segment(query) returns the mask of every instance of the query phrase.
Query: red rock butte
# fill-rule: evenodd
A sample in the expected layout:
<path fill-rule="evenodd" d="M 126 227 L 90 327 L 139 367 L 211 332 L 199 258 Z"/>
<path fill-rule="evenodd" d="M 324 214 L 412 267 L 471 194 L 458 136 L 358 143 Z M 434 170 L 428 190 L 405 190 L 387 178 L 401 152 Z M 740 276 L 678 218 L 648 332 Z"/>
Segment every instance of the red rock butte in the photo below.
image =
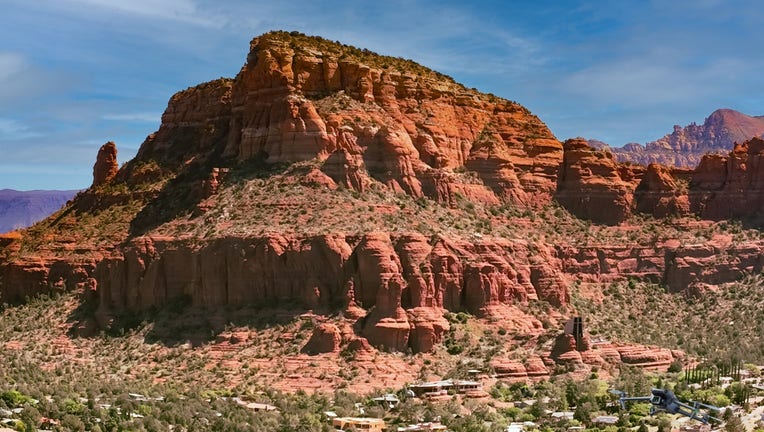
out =
<path fill-rule="evenodd" d="M 394 190 L 417 197 L 428 196 L 441 202 L 452 203 L 456 194 L 479 200 L 510 199 L 518 203 L 548 203 L 555 189 L 556 175 L 562 156 L 562 147 L 543 122 L 519 104 L 464 88 L 449 78 L 406 60 L 381 56 L 316 38 L 270 33 L 252 40 L 247 62 L 234 80 L 217 80 L 181 92 L 172 97 L 162 119 L 161 129 L 144 143 L 136 158 L 140 160 L 182 161 L 210 151 L 240 161 L 259 157 L 270 163 L 319 160 L 322 171 L 336 183 L 359 190 L 369 183 L 370 177 Z M 466 183 L 453 174 L 454 170 L 468 170 L 476 173 L 483 184 Z M 179 137 L 193 137 L 196 145 L 188 146 L 188 140 Z"/>
<path fill-rule="evenodd" d="M 318 311 L 343 311 L 344 316 L 357 319 L 356 336 L 347 339 L 338 327 L 319 326 L 305 349 L 309 353 L 335 351 L 345 342 L 364 352 L 368 344 L 395 350 L 430 351 L 448 332 L 447 310 L 504 318 L 523 334 L 538 335 L 543 331 L 540 321 L 518 307 L 539 299 L 565 313 L 569 308 L 571 281 L 604 282 L 634 278 L 662 283 L 677 292 L 695 283 L 731 281 L 762 266 L 762 242 L 711 246 L 675 243 L 582 245 L 537 235 L 485 236 L 457 227 L 460 215 L 473 215 L 476 207 L 497 210 L 506 207 L 532 213 L 555 200 L 576 216 L 615 226 L 638 212 L 661 217 L 695 214 L 707 218 L 741 217 L 758 213 L 762 204 L 761 140 L 750 141 L 726 156 L 706 156 L 695 171 L 621 164 L 609 152 L 592 149 L 581 138 L 560 143 L 543 122 L 519 104 L 461 86 L 450 78 L 411 62 L 296 33 L 273 32 L 252 39 L 247 61 L 235 79 L 219 79 L 176 93 L 170 100 L 158 131 L 146 138 L 135 158 L 117 171 L 115 146 L 109 142 L 99 150 L 92 188 L 78 195 L 67 209 L 3 245 L 0 268 L 4 302 L 57 288 L 94 290 L 98 299 L 97 317 L 104 326 L 115 313 L 147 309 L 186 295 L 196 305 L 211 308 L 288 300 Z M 391 231 L 369 222 L 353 232 L 323 228 L 333 207 L 370 208 L 381 219 L 419 205 L 437 208 L 439 230 L 419 229 L 405 217 Z M 496 218 L 483 223 L 523 226 L 529 218 Z M 314 223 L 316 235 L 299 235 L 295 224 Z M 255 210 L 268 212 L 266 222 L 253 222 Z M 344 203 L 324 202 L 325 197 L 343 197 Z M 278 225 L 279 220 L 295 216 L 291 225 Z M 544 369 L 532 361 L 526 373 Z M 245 216 L 237 220 L 231 215 L 243 207 Z M 413 198 L 393 205 L 396 195 Z M 300 208 L 319 204 L 314 214 Z"/>

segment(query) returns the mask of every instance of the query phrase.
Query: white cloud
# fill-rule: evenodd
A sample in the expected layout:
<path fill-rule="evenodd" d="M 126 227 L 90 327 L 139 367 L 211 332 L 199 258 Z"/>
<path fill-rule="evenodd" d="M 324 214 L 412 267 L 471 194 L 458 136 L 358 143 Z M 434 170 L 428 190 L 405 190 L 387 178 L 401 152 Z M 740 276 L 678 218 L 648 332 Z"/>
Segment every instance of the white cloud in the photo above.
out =
<path fill-rule="evenodd" d="M 745 69 L 745 63 L 735 58 L 717 59 L 711 63 L 700 65 L 689 65 L 663 58 L 640 57 L 642 58 L 625 58 L 593 65 L 575 73 L 560 82 L 562 90 L 584 98 L 598 100 L 602 104 L 612 104 L 647 107 L 664 104 L 689 103 L 723 95 L 735 85 L 738 72 Z"/>
<path fill-rule="evenodd" d="M 13 140 L 18 140 L 42 136 L 41 134 L 31 131 L 29 127 L 16 120 L 7 118 L 0 118 L 0 141 Z"/>
<path fill-rule="evenodd" d="M 118 0 L 70 0 L 72 3 L 95 7 L 102 10 L 106 10 L 125 14 L 157 19 L 182 22 L 197 25 L 208 27 L 220 27 L 223 23 L 219 18 L 207 13 L 200 11 L 195 2 L 191 0 L 164 0 L 160 1 L 152 0 L 132 0 L 128 1 Z"/>
<path fill-rule="evenodd" d="M 73 84 L 70 76 L 66 72 L 44 69 L 36 64 L 30 63 L 27 57 L 16 52 L 0 51 L 0 115 L 13 116 L 23 106 L 35 103 L 38 97 L 43 95 L 50 100 L 53 96 L 69 89 Z M 40 109 L 39 105 L 35 108 Z"/>

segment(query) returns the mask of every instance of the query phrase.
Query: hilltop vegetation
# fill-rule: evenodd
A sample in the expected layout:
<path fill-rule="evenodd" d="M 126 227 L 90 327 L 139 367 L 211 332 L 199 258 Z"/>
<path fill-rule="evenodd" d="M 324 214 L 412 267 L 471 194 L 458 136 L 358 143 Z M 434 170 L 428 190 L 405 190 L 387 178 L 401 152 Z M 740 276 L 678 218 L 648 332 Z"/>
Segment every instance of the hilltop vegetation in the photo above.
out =
<path fill-rule="evenodd" d="M 595 337 L 603 337 L 613 340 L 630 340 L 638 343 L 651 344 L 681 349 L 698 357 L 716 359 L 736 358 L 758 363 L 764 362 L 764 317 L 760 312 L 764 306 L 760 293 L 763 279 L 759 274 L 746 277 L 742 281 L 715 286 L 709 286 L 695 295 L 668 294 L 663 287 L 634 280 L 609 284 L 603 289 L 601 297 L 596 300 L 575 296 L 572 304 L 585 318 L 590 333 Z"/>

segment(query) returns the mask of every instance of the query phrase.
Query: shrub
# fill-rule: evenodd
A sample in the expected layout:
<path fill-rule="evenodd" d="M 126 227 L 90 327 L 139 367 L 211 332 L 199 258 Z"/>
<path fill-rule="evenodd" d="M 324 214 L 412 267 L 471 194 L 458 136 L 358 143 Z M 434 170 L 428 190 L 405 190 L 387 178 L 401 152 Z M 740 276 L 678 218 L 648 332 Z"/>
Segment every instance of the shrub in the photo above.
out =
<path fill-rule="evenodd" d="M 16 390 L 8 390 L 0 394 L 0 399 L 3 400 L 8 407 L 17 407 L 26 403 L 31 402 L 31 398 L 27 396 L 22 394 Z"/>
<path fill-rule="evenodd" d="M 683 362 L 679 359 L 675 359 L 670 365 L 668 369 L 668 372 L 676 373 L 677 372 L 681 372 L 683 367 Z"/>

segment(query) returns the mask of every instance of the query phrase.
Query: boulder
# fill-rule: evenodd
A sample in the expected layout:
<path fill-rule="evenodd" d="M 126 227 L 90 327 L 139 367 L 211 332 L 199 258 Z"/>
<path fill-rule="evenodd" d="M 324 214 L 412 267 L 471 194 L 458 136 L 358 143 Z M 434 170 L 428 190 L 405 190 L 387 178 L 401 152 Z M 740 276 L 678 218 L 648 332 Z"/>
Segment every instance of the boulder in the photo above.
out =
<path fill-rule="evenodd" d="M 342 339 L 340 330 L 336 325 L 329 323 L 321 323 L 315 327 L 309 340 L 303 347 L 301 351 L 306 354 L 313 355 L 325 353 L 339 352 Z"/>

